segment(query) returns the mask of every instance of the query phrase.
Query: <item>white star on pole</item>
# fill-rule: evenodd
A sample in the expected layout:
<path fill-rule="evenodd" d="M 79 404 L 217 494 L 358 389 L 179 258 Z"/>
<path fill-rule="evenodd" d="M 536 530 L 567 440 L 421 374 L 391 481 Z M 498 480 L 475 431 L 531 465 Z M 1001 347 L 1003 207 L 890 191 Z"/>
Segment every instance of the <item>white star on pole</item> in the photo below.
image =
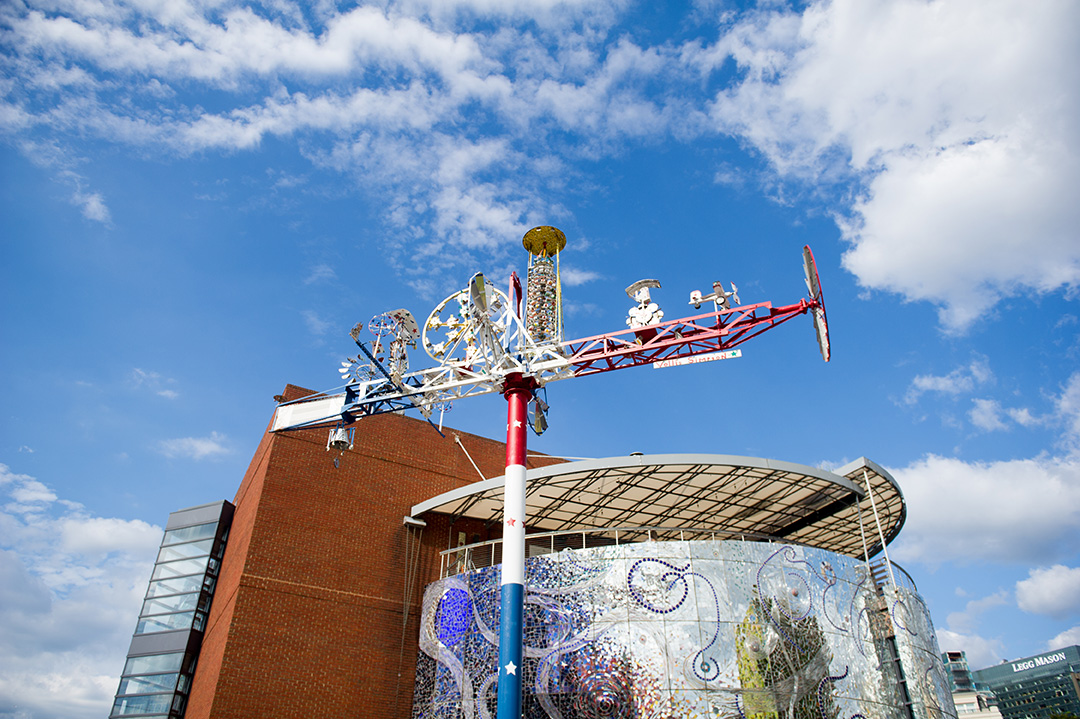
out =
<path fill-rule="evenodd" d="M 515 428 L 519 428 L 523 426 L 521 421 L 519 420 L 515 420 L 513 424 Z"/>
<path fill-rule="evenodd" d="M 517 667 L 512 661 L 507 664 L 505 668 L 508 675 L 516 675 L 516 671 Z"/>

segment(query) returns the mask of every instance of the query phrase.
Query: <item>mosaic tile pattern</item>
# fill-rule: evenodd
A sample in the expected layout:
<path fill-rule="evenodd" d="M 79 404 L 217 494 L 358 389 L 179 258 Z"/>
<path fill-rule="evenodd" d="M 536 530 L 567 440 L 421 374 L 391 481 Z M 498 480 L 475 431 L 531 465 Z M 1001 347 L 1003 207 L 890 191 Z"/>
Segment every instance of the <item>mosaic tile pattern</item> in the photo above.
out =
<path fill-rule="evenodd" d="M 902 678 L 916 719 L 956 719 L 930 616 L 922 600 L 910 589 L 887 587 L 879 597 L 863 563 L 846 556 L 806 547 L 735 541 L 656 542 L 566 551 L 527 559 L 523 714 L 530 719 L 666 719 L 670 717 L 745 719 L 904 719 Z M 496 714 L 500 570 L 498 566 L 450 577 L 427 586 L 424 596 L 413 713 L 415 719 L 488 719 Z"/>

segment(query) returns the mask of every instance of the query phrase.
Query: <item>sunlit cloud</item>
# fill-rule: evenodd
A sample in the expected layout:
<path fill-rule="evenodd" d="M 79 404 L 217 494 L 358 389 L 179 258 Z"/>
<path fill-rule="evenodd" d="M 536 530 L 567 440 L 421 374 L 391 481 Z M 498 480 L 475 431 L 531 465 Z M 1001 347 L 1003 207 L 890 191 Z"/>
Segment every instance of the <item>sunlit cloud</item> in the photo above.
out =
<path fill-rule="evenodd" d="M 1080 624 L 1064 631 L 1060 633 L 1046 643 L 1045 651 L 1051 651 L 1069 646 L 1080 644 Z"/>
<path fill-rule="evenodd" d="M 713 69 L 734 58 L 743 79 L 719 93 L 710 111 L 717 127 L 744 138 L 766 157 L 781 177 L 829 184 L 857 176 L 863 189 L 837 221 L 850 247 L 843 262 L 864 287 L 938 304 L 940 322 L 948 331 L 961 332 L 997 305 L 1019 295 L 1044 293 L 1080 285 L 1080 205 L 1067 199 L 1080 176 L 1080 98 L 1068 89 L 1080 84 L 1080 49 L 1071 30 L 1080 19 L 1080 7 L 1066 0 L 1035 5 L 1017 0 L 870 3 L 841 0 L 815 3 L 799 12 L 782 5 L 747 14 L 712 46 L 700 46 L 691 56 L 701 69 Z"/>
<path fill-rule="evenodd" d="M 923 394 L 930 393 L 955 396 L 972 392 L 977 387 L 992 381 L 993 375 L 989 367 L 988 361 L 983 357 L 976 357 L 968 366 L 959 367 L 944 376 L 926 375 L 917 375 L 912 381 L 904 397 L 905 404 L 915 404 Z"/>
<path fill-rule="evenodd" d="M 110 706 L 162 530 L 143 521 L 93 516 L 80 504 L 59 498 L 53 490 L 31 476 L 15 473 L 0 463 L 0 495 L 7 499 L 0 511 L 0 598 L 0 706 L 20 708 L 20 717 L 55 716 L 87 718 L 104 715 Z"/>
<path fill-rule="evenodd" d="M 1080 615 L 1080 568 L 1072 568 L 1059 564 L 1048 567 L 1044 567 L 1030 570 L 1028 579 L 1016 582 L 1016 597 L 1019 608 L 1026 612 L 1044 615 L 1060 620 Z"/>
<path fill-rule="evenodd" d="M 69 133 L 177 153 L 252 150 L 270 136 L 299 144 L 317 167 L 334 167 L 385 200 L 384 228 L 396 235 L 386 248 L 411 283 L 420 267 L 439 274 L 434 263 L 412 264 L 405 258 L 432 254 L 431 236 L 467 252 L 498 255 L 524 229 L 544 220 L 574 186 L 560 170 L 666 137 L 683 142 L 710 142 L 732 137 L 755 149 L 771 169 L 765 184 L 794 183 L 809 193 L 847 187 L 831 205 L 849 249 L 843 262 L 863 286 L 937 304 L 944 329 L 960 332 L 1010 298 L 1080 286 L 1079 209 L 1068 192 L 1080 177 L 1080 100 L 1068 89 L 1080 83 L 1080 53 L 1070 33 L 1080 9 L 1066 0 L 1034 4 L 1012 0 L 958 0 L 950 4 L 821 2 L 796 11 L 779 4 L 725 16 L 720 25 L 694 15 L 701 36 L 678 45 L 642 43 L 616 28 L 627 2 L 409 2 L 383 7 L 324 8 L 308 18 L 280 7 L 224 7 L 214 18 L 196 8 L 148 5 L 118 9 L 95 2 L 67 5 L 60 13 L 15 5 L 4 11 L 10 53 L 5 63 L 23 90 L 0 101 L 1 131 L 23 138 L 23 150 L 69 176 L 72 200 L 89 220 L 111 221 L 103 192 L 85 188 L 63 146 Z M 177 82 L 215 90 L 222 102 L 213 111 L 185 104 Z M 738 71 L 710 94 L 702 89 L 734 61 Z M 744 183 L 723 163 L 712 171 L 718 183 Z M 132 80 L 127 87 L 97 80 L 102 75 Z M 277 183 L 303 183 L 303 174 L 290 174 Z"/>
<path fill-rule="evenodd" d="M 900 561 L 917 561 L 932 565 L 950 561 L 971 562 L 975 561 L 1050 563 L 1071 553 L 1080 543 L 1080 459 L 1046 457 L 998 462 L 965 462 L 959 459 L 930 455 L 905 467 L 890 470 L 903 488 L 909 514 L 903 532 L 892 553 Z"/>
<path fill-rule="evenodd" d="M 157 449 L 163 455 L 171 459 L 186 459 L 201 460 L 214 458 L 229 454 L 233 451 L 227 445 L 227 437 L 215 431 L 208 437 L 188 437 L 163 440 L 158 443 Z"/>
<path fill-rule="evenodd" d="M 313 267 L 303 281 L 305 285 L 313 284 L 335 280 L 337 275 L 333 267 L 327 264 L 320 264 Z"/>
<path fill-rule="evenodd" d="M 304 310 L 301 315 L 308 330 L 314 335 L 319 336 L 325 335 L 333 325 L 329 322 L 323 319 L 314 310 Z"/>
<path fill-rule="evenodd" d="M 179 392 L 169 386 L 176 383 L 175 379 L 163 377 L 160 373 L 139 368 L 133 368 L 129 374 L 129 381 L 132 386 L 138 389 L 146 389 L 153 392 L 157 395 L 169 399 L 175 399 L 179 397 Z"/>
<path fill-rule="evenodd" d="M 603 276 L 598 272 L 573 268 L 564 268 L 560 268 L 560 278 L 562 283 L 567 286 L 572 287 L 582 285 L 599 279 Z"/>
<path fill-rule="evenodd" d="M 950 630 L 964 634 L 970 634 L 976 631 L 980 623 L 981 615 L 993 608 L 1010 605 L 1011 601 L 1008 592 L 1002 590 L 986 597 L 969 601 L 962 612 L 954 612 L 947 615 L 946 621 Z"/>
<path fill-rule="evenodd" d="M 1001 662 L 1005 655 L 1005 648 L 1003 642 L 999 639 L 992 638 L 988 639 L 976 634 L 966 634 L 948 629 L 936 628 L 939 647 L 943 651 L 961 651 L 965 652 L 968 664 L 972 669 L 978 669 L 995 666 Z"/>

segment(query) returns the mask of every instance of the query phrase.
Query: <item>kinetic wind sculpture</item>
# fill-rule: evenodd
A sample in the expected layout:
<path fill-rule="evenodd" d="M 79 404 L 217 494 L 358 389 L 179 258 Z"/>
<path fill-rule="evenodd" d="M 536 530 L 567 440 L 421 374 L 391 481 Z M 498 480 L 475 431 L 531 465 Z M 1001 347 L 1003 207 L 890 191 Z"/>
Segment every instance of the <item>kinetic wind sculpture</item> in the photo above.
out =
<path fill-rule="evenodd" d="M 741 305 L 734 283 L 730 293 L 715 281 L 711 295 L 691 291 L 689 304 L 699 311 L 705 302 L 713 302 L 712 310 L 668 322 L 649 290 L 661 288 L 657 279 L 639 280 L 625 290 L 637 302 L 626 318 L 627 329 L 571 341 L 562 341 L 559 256 L 567 241 L 558 228 L 539 226 L 524 234 L 523 245 L 530 255 L 523 314 L 521 281 L 513 273 L 506 294 L 477 272 L 466 287 L 446 298 L 434 309 L 420 331 L 411 313 L 403 308 L 375 316 L 367 326 L 376 339 L 369 345 L 360 339 L 363 323 L 356 325 L 351 334 L 361 353 L 341 364 L 344 391 L 281 404 L 275 415 L 272 432 L 332 426 L 328 447 L 344 451 L 353 444 L 347 427 L 364 416 L 416 408 L 427 419 L 437 410 L 441 418 L 453 400 L 500 391 L 508 400 L 507 447 L 504 500 L 498 695 L 497 719 L 520 718 L 524 586 L 526 425 L 539 434 L 545 430 L 547 405 L 537 392 L 553 381 L 643 365 L 657 368 L 739 357 L 741 344 L 798 315 L 811 314 L 823 360 L 830 360 L 827 320 L 816 265 L 809 246 L 802 248 L 808 298 L 789 306 L 775 307 L 769 302 Z M 419 340 L 436 365 L 409 373 L 407 351 Z"/>

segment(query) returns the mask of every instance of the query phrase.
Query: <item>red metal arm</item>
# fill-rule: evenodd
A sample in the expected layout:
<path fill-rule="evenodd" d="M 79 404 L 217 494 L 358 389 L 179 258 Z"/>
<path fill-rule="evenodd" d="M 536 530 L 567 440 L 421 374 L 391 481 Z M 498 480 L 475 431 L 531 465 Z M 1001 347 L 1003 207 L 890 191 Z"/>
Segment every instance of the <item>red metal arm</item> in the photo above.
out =
<path fill-rule="evenodd" d="M 777 308 L 766 302 L 669 321 L 643 328 L 631 329 L 565 342 L 563 347 L 576 376 L 580 376 L 654 363 L 659 361 L 729 350 L 799 315 L 805 314 L 816 305 L 816 301 L 803 299 L 800 303 Z"/>

